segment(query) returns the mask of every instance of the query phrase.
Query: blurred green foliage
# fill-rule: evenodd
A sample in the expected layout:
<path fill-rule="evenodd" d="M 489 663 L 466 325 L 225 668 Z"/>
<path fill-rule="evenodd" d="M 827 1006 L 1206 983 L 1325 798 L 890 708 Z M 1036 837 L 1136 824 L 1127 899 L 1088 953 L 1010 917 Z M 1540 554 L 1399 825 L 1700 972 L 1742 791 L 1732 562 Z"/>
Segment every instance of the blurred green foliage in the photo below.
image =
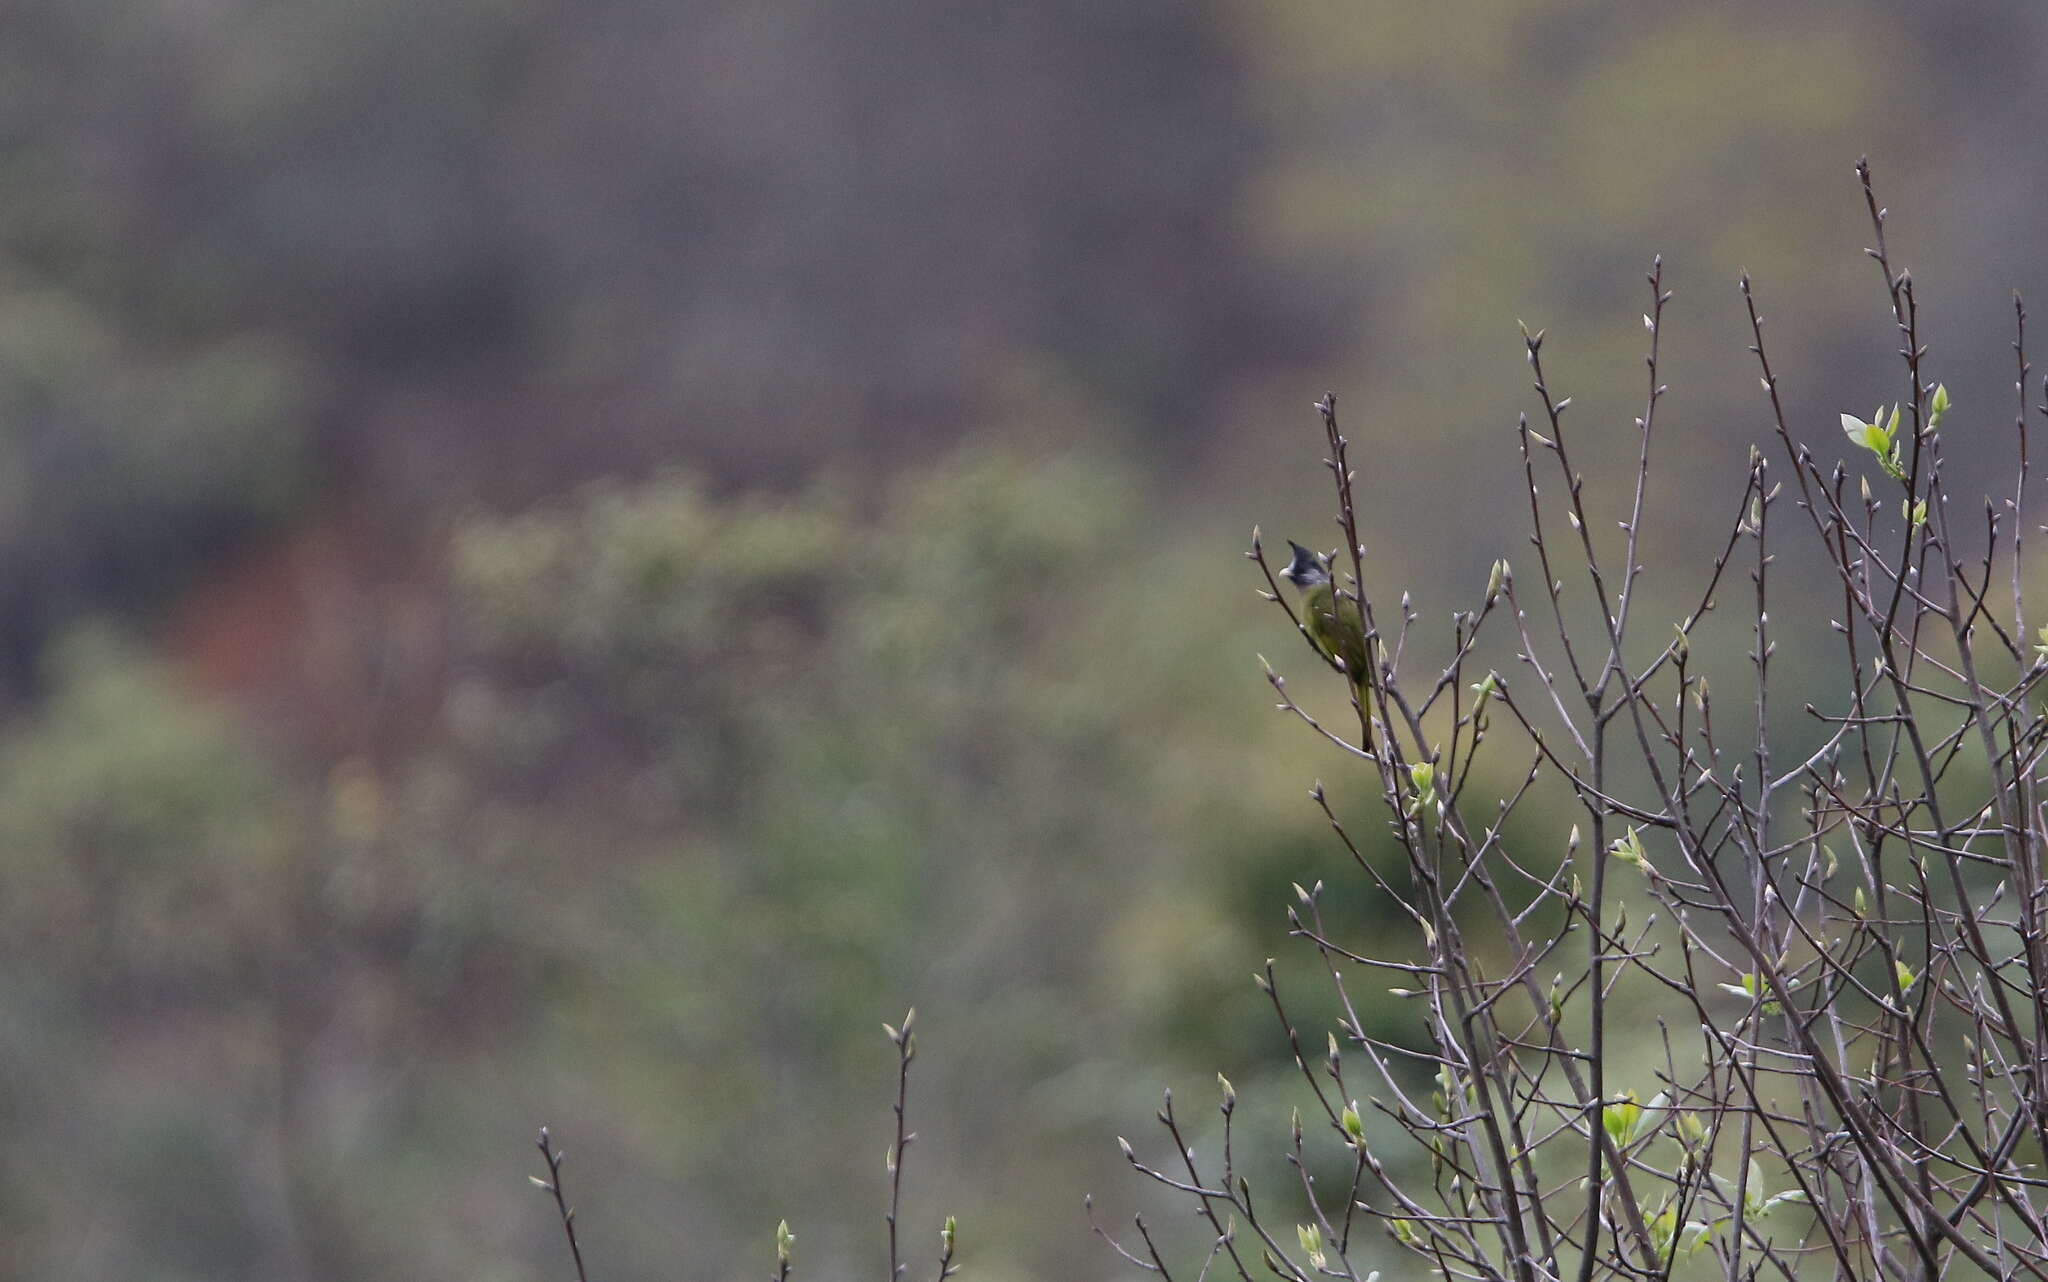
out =
<path fill-rule="evenodd" d="M 158 667 L 101 631 L 68 636 L 50 655 L 52 694 L 39 714 L 0 745 L 0 840 L 9 851 L 6 933 L 10 940 L 29 943 L 52 979 L 112 985 L 99 995 L 116 1003 L 157 990 L 191 991 L 228 981 L 253 953 L 276 949 L 283 925 L 273 918 L 280 872 L 292 854 L 279 780 L 218 710 L 191 702 Z"/>
<path fill-rule="evenodd" d="M 9 291 L 0 280 L 0 491 L 0 602 L 8 616 L 0 637 L 19 661 L 49 628 L 83 605 L 159 606 L 187 585 L 203 556 L 291 514 L 307 488 L 309 373 L 286 345 L 252 332 L 166 348 L 122 334 L 108 316 L 77 296 L 52 287 Z"/>
<path fill-rule="evenodd" d="M 413 749 L 386 760 L 345 759 L 323 780 L 267 751 L 100 631 L 51 652 L 47 710 L 14 732 L 0 805 L 12 944 L 55 989 L 17 994 L 9 1023 L 77 1011 L 22 1070 L 122 1102 L 159 1145 L 236 1118 L 191 1158 L 225 1170 L 164 1185 L 112 1184 L 93 1214 L 124 1245 L 201 1205 L 244 1208 L 193 1276 L 287 1268 L 340 1277 L 393 1266 L 456 1273 L 491 1249 L 493 1276 L 539 1276 L 554 1247 L 546 1214 L 517 1200 L 517 1137 L 537 1119 L 576 1139 L 590 1237 L 613 1277 L 656 1276 L 671 1248 L 726 1262 L 783 1213 L 810 1225 L 809 1249 L 856 1258 L 878 1200 L 886 1057 L 878 1022 L 912 1000 L 926 1009 L 913 1196 L 962 1215 L 985 1271 L 1003 1277 L 1087 1250 L 1074 1199 L 1117 1125 L 1172 1071 L 1205 1072 L 1222 1037 L 1241 1081 L 1285 1063 L 1256 1004 L 1228 1013 L 1320 822 L 1257 781 L 1301 749 L 1257 700 L 1238 592 L 1191 592 L 1174 541 L 1143 538 L 1144 487 L 1111 458 L 990 443 L 875 486 L 842 472 L 788 495 L 716 498 L 689 476 L 593 484 L 516 516 L 467 520 L 450 541 L 451 674 L 441 710 Z M 107 1007 L 172 1020 L 160 1043 L 114 1056 Z M 125 1150 L 64 1160 L 80 1181 L 110 1180 Z M 150 1064 L 183 1080 L 184 1092 L 123 1094 Z M 277 1172 L 284 1188 L 256 1199 L 228 1176 L 253 1166 Z M 11 1178 L 34 1188 L 44 1146 L 17 1148 Z M 102 1276 L 147 1276 L 146 1257 L 114 1253 Z"/>

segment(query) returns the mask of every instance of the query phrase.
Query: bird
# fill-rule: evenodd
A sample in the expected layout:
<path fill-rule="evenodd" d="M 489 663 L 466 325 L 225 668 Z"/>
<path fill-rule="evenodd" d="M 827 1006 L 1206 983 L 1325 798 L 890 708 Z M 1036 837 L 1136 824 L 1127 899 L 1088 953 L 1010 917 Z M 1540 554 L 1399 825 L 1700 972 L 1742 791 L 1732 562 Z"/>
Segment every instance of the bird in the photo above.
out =
<path fill-rule="evenodd" d="M 1344 672 L 1363 697 L 1369 678 L 1366 638 L 1356 611 L 1340 609 L 1328 559 L 1290 540 L 1294 560 L 1278 573 L 1293 582 L 1302 595 L 1302 626 L 1319 652 L 1343 665 Z"/>

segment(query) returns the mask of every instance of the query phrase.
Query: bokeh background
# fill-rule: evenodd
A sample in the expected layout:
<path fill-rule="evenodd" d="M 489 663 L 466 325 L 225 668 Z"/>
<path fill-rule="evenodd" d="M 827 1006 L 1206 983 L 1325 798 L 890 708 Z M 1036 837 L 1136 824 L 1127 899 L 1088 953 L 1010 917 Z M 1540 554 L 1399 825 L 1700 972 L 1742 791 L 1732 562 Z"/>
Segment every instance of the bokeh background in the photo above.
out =
<path fill-rule="evenodd" d="M 1651 255 L 1667 259 L 1666 416 L 1650 554 L 1696 563 L 1766 428 L 1733 281 L 1754 271 L 1796 422 L 1833 450 L 1836 413 L 1897 395 L 1896 359 L 1851 164 L 1871 154 L 1944 380 L 1985 441 L 1964 488 L 2010 470 L 2012 287 L 2048 300 L 2048 10 L 2027 0 L 1713 3 L 1254 0 L 6 0 L 0 7 L 0 1133 L 0 1276 L 42 1279 L 543 1279 L 569 1272 L 528 1144 L 542 1122 L 563 1140 L 593 1275 L 615 1281 L 759 1276 L 784 1216 L 812 1276 L 878 1276 L 892 1057 L 880 1024 L 920 1008 L 906 1233 L 925 1252 L 952 1211 L 975 1278 L 1103 1278 L 1119 1271 L 1081 1216 L 1085 1191 L 1117 1216 L 1159 1204 L 1121 1171 L 1113 1136 L 1142 1134 L 1163 1085 L 1205 1098 L 1223 1069 L 1278 1145 L 1288 1062 L 1248 974 L 1284 941 L 1289 882 L 1326 876 L 1350 931 L 1392 924 L 1351 881 L 1305 793 L 1315 776 L 1372 831 L 1368 785 L 1270 708 L 1259 652 L 1316 690 L 1316 669 L 1250 589 L 1248 530 L 1331 542 L 1313 398 L 1335 388 L 1362 449 L 1375 591 L 1409 591 L 1432 633 L 1523 540 L 1511 426 L 1530 400 L 1515 322 L 1541 327 L 1596 481 L 1627 465 Z"/>

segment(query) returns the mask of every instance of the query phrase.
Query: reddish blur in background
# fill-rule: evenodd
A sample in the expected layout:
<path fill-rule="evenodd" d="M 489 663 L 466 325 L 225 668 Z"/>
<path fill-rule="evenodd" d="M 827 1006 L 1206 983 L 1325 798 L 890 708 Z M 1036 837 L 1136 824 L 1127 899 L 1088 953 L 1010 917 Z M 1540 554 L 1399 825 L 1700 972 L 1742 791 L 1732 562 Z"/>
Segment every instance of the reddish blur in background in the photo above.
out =
<path fill-rule="evenodd" d="M 1413 594 L 1431 628 L 1522 546 L 1511 426 L 1530 398 L 1516 321 L 1549 329 L 1548 365 L 1600 483 L 1630 468 L 1651 255 L 1667 260 L 1666 381 L 1650 553 L 1686 566 L 1725 528 L 1749 445 L 1767 434 L 1734 280 L 1753 271 L 1796 426 L 1835 451 L 1837 414 L 1897 396 L 1896 359 L 1852 162 L 1870 153 L 1961 430 L 1985 437 L 1963 491 L 2009 469 L 2011 288 L 2048 298 L 2048 9 L 2019 0 L 1711 4 L 1089 0 L 12 0 L 0 8 L 0 1173 L 0 1277 L 126 1281 L 562 1278 L 570 1267 L 528 1144 L 542 1122 L 562 1141 L 592 1274 L 615 1282 L 767 1273 L 779 1218 L 812 1276 L 878 1274 L 892 1061 L 880 1024 L 921 1008 L 904 1229 L 924 1252 L 951 1211 L 974 1278 L 1085 1278 L 1118 1271 L 1080 1213 L 1084 1191 L 1118 1215 L 1158 1204 L 1120 1169 L 1113 1136 L 1143 1129 L 1163 1085 L 1207 1090 L 1221 1068 L 1280 1135 L 1287 1051 L 1246 979 L 1284 940 L 1289 881 L 1328 876 L 1348 930 L 1391 924 L 1344 873 L 1305 787 L 1369 815 L 1369 785 L 1271 711 L 1256 653 L 1339 698 L 1249 589 L 1248 530 L 1331 542 L 1313 398 L 1334 388 L 1358 445 L 1375 591 Z"/>

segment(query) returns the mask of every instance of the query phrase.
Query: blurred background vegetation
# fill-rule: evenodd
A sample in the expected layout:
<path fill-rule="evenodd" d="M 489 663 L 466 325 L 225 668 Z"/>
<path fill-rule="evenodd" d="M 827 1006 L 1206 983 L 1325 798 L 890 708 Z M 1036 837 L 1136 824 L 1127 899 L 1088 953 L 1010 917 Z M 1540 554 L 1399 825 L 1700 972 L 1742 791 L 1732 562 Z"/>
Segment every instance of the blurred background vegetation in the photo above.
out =
<path fill-rule="evenodd" d="M 1304 797 L 1314 776 L 1363 816 L 1370 787 L 1271 710 L 1255 654 L 1316 680 L 1237 559 L 1250 527 L 1327 541 L 1312 397 L 1334 386 L 1364 447 L 1374 583 L 1438 621 L 1522 545 L 1510 428 L 1528 397 L 1515 320 L 1550 329 L 1550 374 L 1620 470 L 1641 386 L 1642 269 L 1662 251 L 1675 287 L 1652 557 L 1690 565 L 1725 522 L 1748 446 L 1765 433 L 1733 279 L 1754 271 L 1793 413 L 1819 442 L 1898 382 L 1851 162 L 1871 152 L 1960 417 L 1993 432 L 2010 421 L 2009 288 L 2048 298 L 2047 12 L 2023 0 L 1730 3 L 951 0 L 13 0 L 0 9 L 0 876 L 0 1277 L 126 1280 L 562 1277 L 558 1229 L 524 1182 L 536 1123 L 564 1139 L 589 1254 L 605 1279 L 722 1278 L 766 1270 L 779 1217 L 819 1276 L 875 1274 L 891 1053 L 879 1025 L 921 1008 L 908 1231 L 955 1211 L 974 1277 L 1111 1276 L 1079 1198 L 1140 1207 L 1111 1138 L 1143 1127 L 1161 1085 L 1284 1078 L 1285 1051 L 1247 976 L 1282 944 L 1289 881 L 1329 876 L 1353 931 L 1383 924 Z"/>

